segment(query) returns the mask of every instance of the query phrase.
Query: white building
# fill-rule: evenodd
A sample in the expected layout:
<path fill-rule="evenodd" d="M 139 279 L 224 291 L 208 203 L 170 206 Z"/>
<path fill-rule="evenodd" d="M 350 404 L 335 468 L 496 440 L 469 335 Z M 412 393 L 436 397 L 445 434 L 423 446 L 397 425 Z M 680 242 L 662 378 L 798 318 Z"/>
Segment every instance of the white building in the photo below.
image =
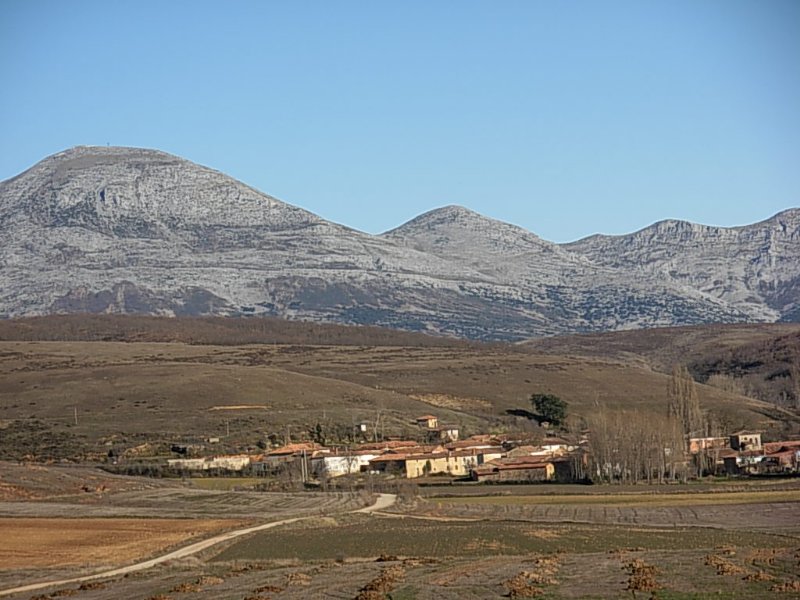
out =
<path fill-rule="evenodd" d="M 363 470 L 367 470 L 370 461 L 379 455 L 375 453 L 346 453 L 342 454 L 332 454 L 315 456 L 311 458 L 311 472 L 318 478 L 323 476 L 334 477 L 361 472 Z"/>

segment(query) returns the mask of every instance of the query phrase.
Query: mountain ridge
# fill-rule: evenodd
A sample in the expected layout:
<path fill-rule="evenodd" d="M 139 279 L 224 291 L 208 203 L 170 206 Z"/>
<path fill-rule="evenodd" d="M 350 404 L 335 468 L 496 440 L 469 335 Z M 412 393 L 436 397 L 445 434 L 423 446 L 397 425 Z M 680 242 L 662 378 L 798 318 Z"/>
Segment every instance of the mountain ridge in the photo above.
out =
<path fill-rule="evenodd" d="M 0 183 L 0 234 L 6 242 L 0 248 L 0 314 L 8 317 L 65 312 L 99 312 L 177 315 L 265 315 L 324 322 L 374 325 L 488 340 L 514 340 L 543 335 L 710 322 L 772 321 L 800 316 L 797 300 L 800 284 L 799 209 L 790 209 L 761 222 L 781 225 L 769 238 L 775 250 L 762 252 L 757 241 L 767 233 L 721 234 L 712 225 L 705 240 L 690 227 L 659 222 L 627 236 L 593 236 L 568 244 L 554 244 L 524 229 L 453 204 L 434 209 L 382 234 L 372 235 L 330 221 L 264 193 L 212 169 L 163 152 L 145 149 L 83 146 L 51 155 L 17 176 Z M 677 256 L 672 236 L 682 230 L 700 260 Z M 703 276 L 692 277 L 673 265 L 683 261 Z M 732 253 L 739 262 L 723 271 L 725 252 Z M 718 270 L 709 274 L 703 260 Z M 730 241 L 742 244 L 734 253 Z M 706 282 L 721 278 L 720 286 Z"/>
<path fill-rule="evenodd" d="M 710 226 L 675 220 L 660 221 L 631 234 L 620 236 L 593 236 L 564 246 L 579 253 L 602 265 L 614 268 L 634 269 L 639 272 L 667 276 L 686 282 L 689 286 L 724 300 L 752 306 L 752 316 L 764 320 L 780 320 L 785 316 L 797 318 L 800 287 L 800 209 L 787 209 L 754 224 L 732 227 Z M 714 266 L 715 275 L 712 280 L 706 275 L 710 265 Z M 695 259 L 686 261 L 686 255 Z M 705 267 L 705 273 L 697 265 Z"/>

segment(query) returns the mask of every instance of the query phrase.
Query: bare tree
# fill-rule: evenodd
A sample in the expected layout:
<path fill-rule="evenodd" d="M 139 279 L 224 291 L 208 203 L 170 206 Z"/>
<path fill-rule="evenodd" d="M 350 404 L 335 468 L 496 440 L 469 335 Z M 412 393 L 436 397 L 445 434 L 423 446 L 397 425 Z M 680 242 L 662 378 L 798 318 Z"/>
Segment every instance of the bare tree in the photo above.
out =
<path fill-rule="evenodd" d="M 650 482 L 664 482 L 668 476 L 675 478 L 682 469 L 684 453 L 684 437 L 682 427 L 674 416 L 646 414 L 635 411 L 609 411 L 596 402 L 596 410 L 588 420 L 591 435 L 592 455 L 591 471 L 594 478 L 603 481 L 625 483 Z"/>
<path fill-rule="evenodd" d="M 694 380 L 686 367 L 677 365 L 673 368 L 668 390 L 670 414 L 676 418 L 681 425 L 684 436 L 705 436 L 705 422 L 700 406 Z"/>

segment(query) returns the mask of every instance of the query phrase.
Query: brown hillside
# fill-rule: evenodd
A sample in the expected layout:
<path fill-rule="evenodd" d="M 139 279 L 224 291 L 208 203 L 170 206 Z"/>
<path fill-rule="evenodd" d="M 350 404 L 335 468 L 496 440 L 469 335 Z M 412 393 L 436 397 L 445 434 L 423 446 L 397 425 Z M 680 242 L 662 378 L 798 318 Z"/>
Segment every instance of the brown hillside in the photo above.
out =
<path fill-rule="evenodd" d="M 701 359 L 694 361 L 690 366 L 694 376 L 701 381 L 707 381 L 716 376 L 722 375 L 740 382 L 751 396 L 774 401 L 800 410 L 800 331 L 789 334 L 755 341 L 733 348 L 710 351 Z"/>
<path fill-rule="evenodd" d="M 669 372 L 673 365 L 680 364 L 688 366 L 696 380 L 723 385 L 759 399 L 784 406 L 797 406 L 800 389 L 800 324 L 754 324 L 750 325 L 718 325 L 654 329 L 540 339 L 524 343 L 524 347 L 541 352 L 587 356 L 608 356 L 647 365 L 658 371 Z"/>
<path fill-rule="evenodd" d="M 286 320 L 268 317 L 165 317 L 97 314 L 70 314 L 0 320 L 0 341 L 109 341 L 132 342 L 173 342 L 210 345 L 277 344 L 354 345 L 379 346 L 463 347 L 471 344 L 463 340 L 369 326 L 349 326 Z"/>
<path fill-rule="evenodd" d="M 573 415 L 589 415 L 598 405 L 663 414 L 666 410 L 668 377 L 645 366 L 591 357 L 566 357 L 527 353 L 500 348 L 456 348 L 270 345 L 252 346 L 196 346 L 168 343 L 70 342 L 0 342 L 0 457 L 17 458 L 32 453 L 41 458 L 78 455 L 89 450 L 99 455 L 111 449 L 222 436 L 224 441 L 211 452 L 252 447 L 268 435 L 302 437 L 319 422 L 330 436 L 350 432 L 355 422 L 380 420 L 384 434 L 414 433 L 413 417 L 432 411 L 445 422 L 457 423 L 468 433 L 521 427 L 536 428 L 526 417 L 509 414 L 530 409 L 528 398 L 535 392 L 553 392 L 566 400 Z M 769 405 L 707 386 L 698 386 L 701 403 L 731 427 L 765 427 L 788 416 Z M 144 454 L 158 449 L 145 447 Z"/>
<path fill-rule="evenodd" d="M 771 340 L 779 336 L 800 332 L 800 324 L 739 324 L 660 328 L 541 338 L 530 340 L 520 345 L 526 348 L 551 354 L 613 357 L 631 360 L 643 360 L 657 370 L 669 372 L 674 364 L 687 364 L 700 360 L 711 353 L 717 353 L 745 345 Z"/>

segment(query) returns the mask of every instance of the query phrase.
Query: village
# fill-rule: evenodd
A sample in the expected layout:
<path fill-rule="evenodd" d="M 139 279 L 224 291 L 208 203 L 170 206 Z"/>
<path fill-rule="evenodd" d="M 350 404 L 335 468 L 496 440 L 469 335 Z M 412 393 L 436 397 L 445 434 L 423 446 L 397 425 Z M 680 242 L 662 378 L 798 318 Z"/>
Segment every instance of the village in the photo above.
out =
<path fill-rule="evenodd" d="M 304 483 L 318 483 L 349 475 L 367 474 L 399 479 L 486 483 L 593 483 L 603 472 L 621 475 L 626 467 L 619 462 L 601 464 L 592 457 L 591 432 L 585 431 L 577 435 L 549 430 L 544 437 L 534 441 L 529 434 L 480 434 L 460 439 L 458 426 L 440 424 L 438 416 L 427 414 L 414 419 L 420 434 L 416 440 L 393 438 L 344 446 L 325 445 L 316 441 L 290 442 L 258 454 L 236 454 L 173 458 L 166 459 L 167 474 L 193 475 L 246 475 L 265 478 L 293 473 Z M 671 457 L 672 480 L 708 475 L 729 476 L 800 475 L 800 440 L 762 442 L 761 432 L 739 431 L 728 436 L 687 438 L 684 457 Z M 185 455 L 189 449 L 186 445 L 174 445 L 173 452 Z"/>

